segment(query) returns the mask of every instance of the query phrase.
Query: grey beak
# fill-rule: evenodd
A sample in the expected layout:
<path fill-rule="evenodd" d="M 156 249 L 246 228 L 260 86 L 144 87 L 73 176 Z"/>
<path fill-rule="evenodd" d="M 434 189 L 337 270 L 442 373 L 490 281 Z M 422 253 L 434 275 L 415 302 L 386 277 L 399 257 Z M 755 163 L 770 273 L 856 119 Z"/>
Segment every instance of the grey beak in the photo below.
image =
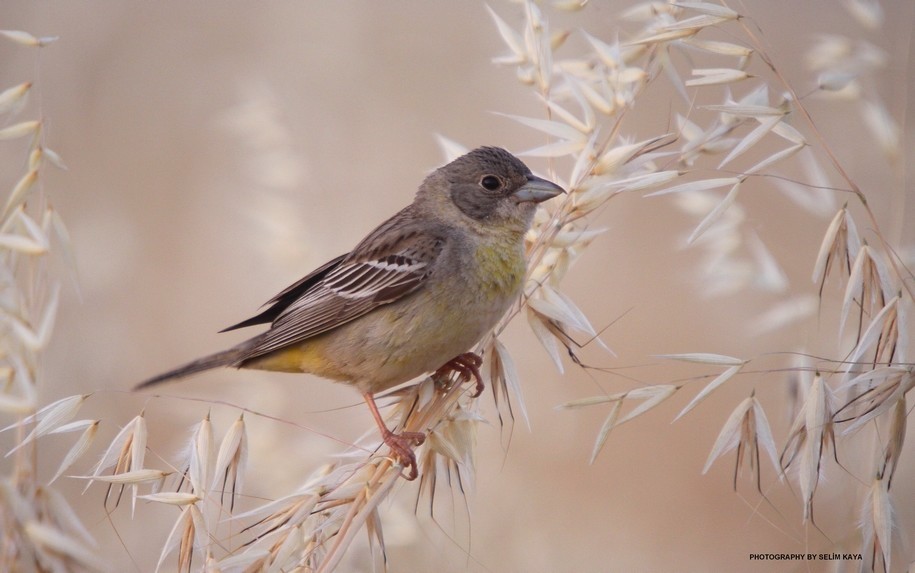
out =
<path fill-rule="evenodd" d="M 561 187 L 550 181 L 528 174 L 527 176 L 528 182 L 518 189 L 513 195 L 514 199 L 519 203 L 524 202 L 532 202 L 537 203 L 542 202 L 565 192 Z"/>

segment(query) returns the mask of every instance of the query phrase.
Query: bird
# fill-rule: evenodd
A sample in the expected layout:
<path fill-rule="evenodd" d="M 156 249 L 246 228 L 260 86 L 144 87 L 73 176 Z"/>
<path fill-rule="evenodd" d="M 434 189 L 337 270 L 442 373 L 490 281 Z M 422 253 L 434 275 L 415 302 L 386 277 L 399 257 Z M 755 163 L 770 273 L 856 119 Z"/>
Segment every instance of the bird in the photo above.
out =
<path fill-rule="evenodd" d="M 496 325 L 522 293 L 527 268 L 524 243 L 538 204 L 565 192 L 559 185 L 534 175 L 521 160 L 500 147 L 478 147 L 426 175 L 411 203 L 370 232 L 352 250 L 325 263 L 269 300 L 262 312 L 219 332 L 266 324 L 270 328 L 226 350 L 211 354 L 143 381 L 136 390 L 220 367 L 227 367 L 310 374 L 351 385 L 361 393 L 393 457 L 411 471 L 403 477 L 412 481 L 419 475 L 413 450 L 424 442 L 424 432 L 394 432 L 388 428 L 377 407 L 375 395 L 428 373 L 443 374 L 457 373 L 462 381 L 476 380 L 475 396 L 484 389 L 479 369 L 483 359 L 470 350 Z"/>

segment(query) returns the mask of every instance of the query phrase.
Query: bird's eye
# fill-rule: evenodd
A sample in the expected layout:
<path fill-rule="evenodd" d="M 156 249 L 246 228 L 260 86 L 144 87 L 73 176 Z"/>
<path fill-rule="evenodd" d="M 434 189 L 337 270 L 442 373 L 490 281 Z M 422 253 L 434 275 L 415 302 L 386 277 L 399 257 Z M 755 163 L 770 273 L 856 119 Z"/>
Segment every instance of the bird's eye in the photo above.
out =
<path fill-rule="evenodd" d="M 483 188 L 489 191 L 493 191 L 497 190 L 502 186 L 502 182 L 498 177 L 491 175 L 486 175 L 481 179 L 480 184 Z"/>

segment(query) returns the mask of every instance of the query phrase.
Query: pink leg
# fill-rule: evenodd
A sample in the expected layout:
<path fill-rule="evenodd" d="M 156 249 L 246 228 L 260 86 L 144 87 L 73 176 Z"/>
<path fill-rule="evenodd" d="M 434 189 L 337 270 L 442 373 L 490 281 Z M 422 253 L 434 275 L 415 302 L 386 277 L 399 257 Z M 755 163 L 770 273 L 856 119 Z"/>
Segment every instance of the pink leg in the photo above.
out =
<path fill-rule="evenodd" d="M 410 473 L 404 477 L 408 480 L 414 480 L 418 475 L 418 469 L 415 456 L 412 447 L 421 445 L 425 440 L 426 436 L 421 432 L 403 432 L 397 435 L 388 429 L 378 409 L 372 393 L 364 393 L 363 396 L 379 428 L 383 441 L 390 449 L 393 455 L 405 465 L 410 468 Z"/>

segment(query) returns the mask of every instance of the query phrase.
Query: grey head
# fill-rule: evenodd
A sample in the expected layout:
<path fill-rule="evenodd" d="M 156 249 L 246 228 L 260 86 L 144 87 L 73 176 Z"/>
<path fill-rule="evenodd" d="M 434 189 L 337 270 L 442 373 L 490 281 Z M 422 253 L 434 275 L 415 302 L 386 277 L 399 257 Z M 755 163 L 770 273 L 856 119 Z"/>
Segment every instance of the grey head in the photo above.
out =
<path fill-rule="evenodd" d="M 528 167 L 519 159 L 504 149 L 496 147 L 480 147 L 458 158 L 437 170 L 426 179 L 419 193 L 432 192 L 432 188 L 445 191 L 453 204 L 466 216 L 483 223 L 508 220 L 517 221 L 525 226 L 529 225 L 537 204 L 564 192 L 562 188 L 551 182 L 533 175 Z"/>

